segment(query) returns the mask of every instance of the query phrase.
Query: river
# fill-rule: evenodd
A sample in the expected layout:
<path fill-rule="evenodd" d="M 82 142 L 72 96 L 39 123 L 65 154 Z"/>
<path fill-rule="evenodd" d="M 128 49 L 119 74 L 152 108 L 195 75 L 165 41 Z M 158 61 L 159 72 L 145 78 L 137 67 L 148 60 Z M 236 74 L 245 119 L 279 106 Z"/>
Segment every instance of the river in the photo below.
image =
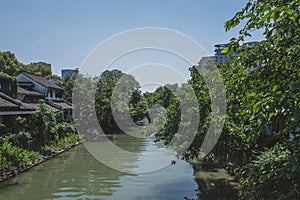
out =
<path fill-rule="evenodd" d="M 128 199 L 132 200 L 139 199 L 151 200 L 156 199 L 198 199 L 198 193 L 202 194 L 201 199 L 223 199 L 222 196 L 230 197 L 236 191 L 229 182 L 232 181 L 226 172 L 218 170 L 207 170 L 201 165 L 192 165 L 181 159 L 176 159 L 175 154 L 171 155 L 177 163 L 173 165 L 170 164 L 158 169 L 147 172 L 133 171 L 129 173 L 117 171 L 103 164 L 91 155 L 84 145 L 78 145 L 72 149 L 13 178 L 3 183 L 0 183 L 0 199 L 7 200 L 15 200 L 20 199 L 24 200 L 59 199 Z M 155 143 L 153 138 L 135 138 L 125 134 L 111 137 L 111 141 L 120 147 L 141 154 L 144 158 L 145 153 L 152 152 L 162 147 L 163 143 Z M 137 163 L 148 163 L 144 160 L 143 162 L 127 162 L 125 166 L 134 169 L 138 168 Z M 170 151 L 161 151 L 158 157 L 165 158 L 165 156 L 170 157 Z M 206 193 L 198 192 L 199 188 L 213 188 Z"/>

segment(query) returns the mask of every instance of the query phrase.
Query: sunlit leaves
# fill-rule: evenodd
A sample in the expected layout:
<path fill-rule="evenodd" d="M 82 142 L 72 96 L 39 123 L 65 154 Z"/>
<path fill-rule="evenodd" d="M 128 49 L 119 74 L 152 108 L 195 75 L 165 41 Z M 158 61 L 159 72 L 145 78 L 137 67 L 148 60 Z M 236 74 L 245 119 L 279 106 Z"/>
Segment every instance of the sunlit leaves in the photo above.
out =
<path fill-rule="evenodd" d="M 245 198 L 262 199 L 299 199 L 299 166 L 299 147 L 299 137 L 295 137 L 298 133 L 300 119 L 298 102 L 300 81 L 299 76 L 299 49 L 298 45 L 300 41 L 300 0 L 283 1 L 279 0 L 255 0 L 250 2 L 230 20 L 225 23 L 226 31 L 231 29 L 244 21 L 245 25 L 240 31 L 237 39 L 231 40 L 231 48 L 238 52 L 239 56 L 234 60 L 220 67 L 224 75 L 226 87 L 229 93 L 228 98 L 229 107 L 224 139 L 235 142 L 224 144 L 227 155 L 240 152 L 238 148 L 234 148 L 236 141 L 246 146 L 246 148 L 242 148 L 249 163 L 242 171 L 242 194 Z M 258 42 L 254 47 L 249 48 L 243 45 L 235 45 L 242 42 L 248 36 L 257 29 L 262 29 L 266 40 Z M 252 157 L 260 154 L 257 158 L 252 161 Z M 287 142 L 292 134 L 291 142 Z M 243 69 L 249 73 L 242 73 Z M 266 148 L 272 148 L 269 152 Z M 238 158 L 234 157 L 229 160 Z"/>

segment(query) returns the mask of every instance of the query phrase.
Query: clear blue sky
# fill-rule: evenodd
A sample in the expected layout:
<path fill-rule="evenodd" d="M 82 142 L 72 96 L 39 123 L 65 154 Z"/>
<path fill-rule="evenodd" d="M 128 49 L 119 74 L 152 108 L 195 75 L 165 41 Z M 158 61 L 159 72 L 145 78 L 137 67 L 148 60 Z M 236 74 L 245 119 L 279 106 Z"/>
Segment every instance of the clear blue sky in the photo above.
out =
<path fill-rule="evenodd" d="M 160 27 L 173 29 L 186 34 L 191 37 L 199 43 L 211 54 L 213 54 L 214 44 L 227 42 L 233 37 L 237 35 L 237 28 L 226 34 L 224 28 L 224 22 L 229 19 L 246 4 L 245 0 L 159 0 L 104 0 L 28 0 L 24 1 L 20 0 L 0 0 L 0 51 L 10 51 L 14 52 L 19 60 L 24 63 L 40 61 L 44 61 L 52 64 L 53 73 L 60 75 L 61 68 L 74 68 L 79 67 L 89 52 L 98 44 L 109 37 L 120 32 L 130 29 L 145 27 Z M 258 34 L 253 40 L 262 39 Z"/>

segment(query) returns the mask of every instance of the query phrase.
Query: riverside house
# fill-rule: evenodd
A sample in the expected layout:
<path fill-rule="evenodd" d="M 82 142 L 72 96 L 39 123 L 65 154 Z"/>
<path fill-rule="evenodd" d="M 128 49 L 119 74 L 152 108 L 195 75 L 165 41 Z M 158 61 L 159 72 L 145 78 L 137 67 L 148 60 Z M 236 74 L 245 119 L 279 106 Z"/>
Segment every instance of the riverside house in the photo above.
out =
<path fill-rule="evenodd" d="M 9 77 L 3 74 L 0 74 L 0 126 L 1 124 L 0 132 L 6 132 L 10 131 L 9 129 L 14 125 L 10 124 L 13 122 L 15 117 L 19 115 L 27 115 L 35 111 L 35 107 L 30 104 L 25 103 L 18 100 L 12 97 L 16 96 L 16 84 L 11 77 Z"/>
<path fill-rule="evenodd" d="M 53 82 L 41 76 L 34 74 L 26 72 L 22 72 L 17 76 L 18 86 L 19 84 L 18 93 L 18 99 L 24 102 L 33 104 L 37 103 L 39 99 L 44 99 L 47 104 L 58 110 L 62 110 L 64 115 L 62 120 L 67 121 L 73 121 L 72 104 L 63 100 L 63 95 L 64 89 L 60 87 Z"/>

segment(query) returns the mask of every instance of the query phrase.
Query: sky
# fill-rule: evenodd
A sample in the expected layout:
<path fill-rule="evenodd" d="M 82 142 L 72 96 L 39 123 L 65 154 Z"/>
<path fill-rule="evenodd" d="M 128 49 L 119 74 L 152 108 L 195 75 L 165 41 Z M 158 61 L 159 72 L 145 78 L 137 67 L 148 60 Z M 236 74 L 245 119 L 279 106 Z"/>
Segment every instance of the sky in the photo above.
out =
<path fill-rule="evenodd" d="M 100 43 L 112 36 L 121 32 L 136 28 L 151 27 L 158 27 L 172 29 L 183 33 L 192 38 L 205 48 L 208 53 L 212 55 L 214 50 L 214 45 L 218 43 L 227 43 L 233 37 L 237 37 L 238 27 L 226 33 L 224 27 L 224 22 L 233 17 L 235 13 L 241 10 L 247 1 L 245 0 L 172 0 L 105 0 L 28 0 L 24 1 L 20 0 L 0 0 L 0 51 L 10 51 L 14 53 L 19 61 L 26 63 L 43 61 L 51 64 L 53 73 L 59 75 L 62 69 L 70 69 L 79 68 L 89 53 Z M 259 40 L 262 38 L 260 34 L 256 34 L 251 40 Z"/>

